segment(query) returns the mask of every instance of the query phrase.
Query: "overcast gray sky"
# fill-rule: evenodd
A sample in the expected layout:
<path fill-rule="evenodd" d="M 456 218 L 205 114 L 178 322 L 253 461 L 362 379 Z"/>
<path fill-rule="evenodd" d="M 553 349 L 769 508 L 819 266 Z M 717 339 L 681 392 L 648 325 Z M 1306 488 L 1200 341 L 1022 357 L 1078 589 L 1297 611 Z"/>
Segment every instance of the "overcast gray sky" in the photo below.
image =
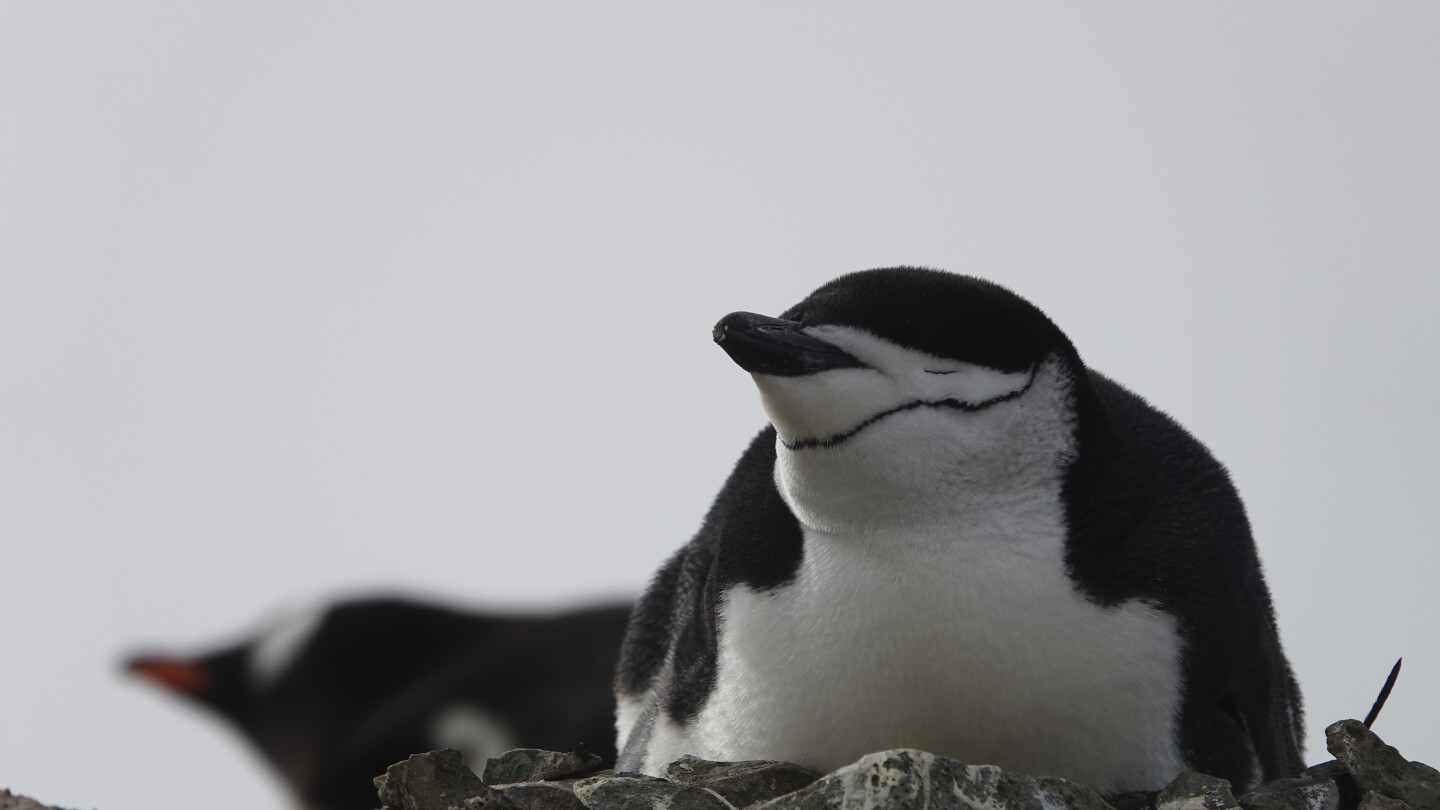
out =
<path fill-rule="evenodd" d="M 710 324 L 736 308 L 774 314 L 838 273 L 880 265 L 916 263 L 989 277 L 1032 299 L 1068 332 L 1086 360 L 1177 417 L 1225 461 L 1247 502 L 1310 715 L 1310 760 L 1322 760 L 1325 723 L 1364 713 L 1395 656 L 1407 670 L 1377 730 L 1409 756 L 1440 763 L 1435 530 L 1440 278 L 1440 7 L 1425 3 L 638 4 L 172 3 L 0 4 L 0 704 L 0 784 L 57 804 L 105 809 L 282 807 L 283 794 L 228 732 L 116 673 L 119 656 L 142 643 L 203 647 L 246 629 L 277 605 L 385 586 L 491 606 L 544 606 L 637 591 L 663 556 L 686 540 L 763 414 L 749 379 L 709 342 Z"/>

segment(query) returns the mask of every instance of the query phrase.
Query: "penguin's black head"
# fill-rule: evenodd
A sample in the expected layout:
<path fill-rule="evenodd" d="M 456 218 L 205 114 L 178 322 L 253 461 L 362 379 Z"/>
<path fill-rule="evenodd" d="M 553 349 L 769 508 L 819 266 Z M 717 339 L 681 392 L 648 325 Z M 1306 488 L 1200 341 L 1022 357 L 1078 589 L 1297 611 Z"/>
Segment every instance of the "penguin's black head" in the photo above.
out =
<path fill-rule="evenodd" d="M 980 279 L 926 268 L 900 267 L 855 272 L 826 283 L 780 316 L 805 327 L 832 325 L 862 330 L 900 346 L 935 356 L 1005 372 L 1029 371 L 1068 341 L 1043 313 L 1021 297 L 996 284 Z"/>
<path fill-rule="evenodd" d="M 714 338 L 736 363 L 751 373 L 778 437 L 776 482 L 792 509 L 807 526 L 838 531 L 859 526 L 914 524 L 924 512 L 962 506 L 955 493 L 1012 492 L 1049 482 L 1073 451 L 1079 360 L 1067 339 L 1037 308 L 1002 287 L 978 279 L 918 268 L 889 268 L 854 273 L 829 282 L 777 318 L 734 312 L 715 325 Z"/>
<path fill-rule="evenodd" d="M 221 649 L 201 656 L 185 657 L 166 654 L 149 654 L 133 656 L 125 664 L 126 671 L 166 690 L 205 707 L 241 727 L 253 711 L 256 695 L 247 678 L 247 651 L 243 645 Z"/>
<path fill-rule="evenodd" d="M 741 311 L 727 316 L 714 326 L 713 337 L 741 367 L 756 374 L 798 376 L 832 369 L 863 366 L 861 361 L 813 334 L 816 327 L 839 326 L 859 330 L 886 341 L 939 358 L 956 360 L 1006 373 L 1032 369 L 1055 351 L 1073 353 L 1066 338 L 1039 309 L 1005 288 L 982 279 L 923 268 L 899 267 L 868 270 L 849 274 L 825 284 L 776 318 Z"/>
<path fill-rule="evenodd" d="M 838 443 L 870 419 L 896 408 L 927 405 L 973 411 L 986 408 L 1021 392 L 1042 364 L 1054 356 L 1074 365 L 1079 361 L 1065 336 L 1038 308 L 1001 286 L 980 279 L 921 268 L 901 267 L 855 272 L 825 284 L 777 318 L 739 312 L 727 316 L 714 327 L 714 338 L 736 363 L 755 376 L 782 439 L 797 447 Z"/>

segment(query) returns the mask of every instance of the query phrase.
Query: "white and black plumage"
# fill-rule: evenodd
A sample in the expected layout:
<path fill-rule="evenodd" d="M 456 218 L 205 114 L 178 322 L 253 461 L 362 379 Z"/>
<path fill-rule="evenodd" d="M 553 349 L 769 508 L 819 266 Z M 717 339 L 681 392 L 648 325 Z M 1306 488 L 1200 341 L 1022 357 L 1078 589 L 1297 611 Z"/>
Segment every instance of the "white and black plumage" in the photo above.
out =
<path fill-rule="evenodd" d="M 457 748 L 479 769 L 486 759 L 518 746 L 569 750 L 581 743 L 608 761 L 614 759 L 610 681 L 630 606 L 614 604 L 552 615 L 481 614 L 396 598 L 352 600 L 295 613 L 240 643 L 198 656 L 144 655 L 129 660 L 127 669 L 219 715 L 241 732 L 278 771 L 301 805 L 309 810 L 366 810 L 377 805 L 373 778 L 409 755 L 444 747 Z"/>
<path fill-rule="evenodd" d="M 746 450 L 693 540 L 665 563 L 631 617 L 617 675 L 619 768 L 655 773 L 684 753 L 719 760 L 780 759 L 827 771 L 875 750 L 914 746 L 969 762 L 1070 778 L 1108 792 L 1159 788 L 1185 768 L 1225 777 L 1241 788 L 1303 767 L 1300 695 L 1280 645 L 1270 599 L 1242 505 L 1222 465 L 1179 425 L 1134 394 L 1086 367 L 1067 337 L 1037 308 L 994 283 L 930 270 L 898 267 L 850 274 L 823 286 L 778 319 L 736 312 L 715 326 L 715 341 L 754 378 L 771 423 Z"/>

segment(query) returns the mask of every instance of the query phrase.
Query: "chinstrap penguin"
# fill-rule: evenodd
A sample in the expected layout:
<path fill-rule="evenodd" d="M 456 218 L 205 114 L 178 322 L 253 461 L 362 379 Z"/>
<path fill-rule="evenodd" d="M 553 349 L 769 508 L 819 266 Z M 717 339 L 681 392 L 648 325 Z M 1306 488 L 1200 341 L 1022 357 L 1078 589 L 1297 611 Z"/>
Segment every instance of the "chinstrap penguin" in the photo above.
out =
<path fill-rule="evenodd" d="M 665 563 L 632 614 L 617 673 L 619 769 L 656 773 L 685 753 L 716 760 L 777 759 L 828 772 L 876 750 L 912 746 L 971 763 L 1072 779 L 1107 793 L 1160 788 L 1185 768 L 1224 777 L 1241 789 L 1303 768 L 1301 699 L 1279 640 L 1270 598 L 1241 501 L 1221 464 L 1178 424 L 1131 392 L 1085 366 L 1070 341 L 1041 311 L 1008 290 L 983 280 L 914 267 L 852 273 L 826 284 L 777 318 L 734 312 L 715 325 L 714 340 L 754 379 L 770 422 L 745 451 L 693 540 Z"/>
<path fill-rule="evenodd" d="M 130 659 L 127 669 L 219 715 L 240 731 L 278 771 L 301 806 L 313 810 L 367 810 L 377 805 L 373 778 L 412 754 L 444 747 L 460 749 L 478 771 L 486 759 L 520 746 L 569 751 L 579 744 L 613 762 L 613 700 L 610 685 L 630 605 L 609 605 L 556 615 L 534 616 L 471 613 L 402 599 L 384 598 L 345 602 L 289 615 L 243 642 L 196 657 L 145 655 Z"/>

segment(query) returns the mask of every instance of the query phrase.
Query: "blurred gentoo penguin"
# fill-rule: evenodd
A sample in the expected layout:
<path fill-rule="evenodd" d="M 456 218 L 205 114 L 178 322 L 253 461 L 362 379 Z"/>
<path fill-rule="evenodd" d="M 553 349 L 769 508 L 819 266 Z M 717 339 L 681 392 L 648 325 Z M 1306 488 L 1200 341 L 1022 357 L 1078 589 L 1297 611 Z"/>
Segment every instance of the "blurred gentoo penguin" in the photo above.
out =
<path fill-rule="evenodd" d="M 571 751 L 578 743 L 613 761 L 613 696 L 609 688 L 630 606 L 612 605 L 551 616 L 473 614 L 406 600 L 386 598 L 338 603 L 322 610 L 293 614 L 244 642 L 193 659 L 151 655 L 132 658 L 127 668 L 219 714 L 242 732 L 278 770 L 302 806 L 314 810 L 368 810 L 377 804 L 372 778 L 411 754 L 448 746 L 463 751 L 478 771 L 486 758 L 520 746 Z"/>
<path fill-rule="evenodd" d="M 1039 309 L 994 283 L 932 270 L 895 268 L 853 273 L 824 285 L 778 318 L 736 312 L 717 323 L 713 339 L 754 379 L 770 422 L 744 453 L 694 538 L 661 568 L 630 620 L 617 675 L 619 768 L 655 773 L 684 753 L 719 760 L 778 759 L 828 771 L 876 750 L 907 746 L 1027 773 L 1063 776 L 1107 792 L 1160 788 L 1186 768 L 1230 779 L 1239 789 L 1303 768 L 1301 701 L 1279 640 L 1269 595 L 1242 505 L 1222 465 L 1179 425 L 1132 393 L 1084 365 L 1070 341 Z"/>

